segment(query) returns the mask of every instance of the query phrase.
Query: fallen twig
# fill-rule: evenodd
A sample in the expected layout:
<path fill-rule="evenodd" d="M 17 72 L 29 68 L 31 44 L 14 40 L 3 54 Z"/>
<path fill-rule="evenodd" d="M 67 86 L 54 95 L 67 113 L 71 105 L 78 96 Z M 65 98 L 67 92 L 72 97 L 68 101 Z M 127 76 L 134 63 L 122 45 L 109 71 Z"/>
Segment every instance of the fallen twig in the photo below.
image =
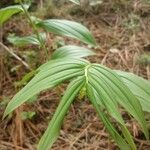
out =
<path fill-rule="evenodd" d="M 15 58 L 21 62 L 27 69 L 31 70 L 30 66 L 17 55 L 13 52 L 13 50 L 9 48 L 1 42 L 0 41 L 0 46 L 1 46 L 9 53 Z"/>

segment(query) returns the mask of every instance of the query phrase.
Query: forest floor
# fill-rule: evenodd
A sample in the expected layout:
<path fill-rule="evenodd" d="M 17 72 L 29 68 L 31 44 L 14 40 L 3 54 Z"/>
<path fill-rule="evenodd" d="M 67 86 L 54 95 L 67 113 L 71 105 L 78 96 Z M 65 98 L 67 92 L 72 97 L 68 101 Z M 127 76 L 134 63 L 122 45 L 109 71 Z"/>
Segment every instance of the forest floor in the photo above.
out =
<path fill-rule="evenodd" d="M 93 34 L 98 45 L 98 46 L 92 50 L 95 51 L 97 55 L 89 58 L 92 62 L 100 63 L 113 69 L 117 69 L 132 72 L 147 79 L 150 79 L 150 5 L 149 1 L 136 0 L 129 3 L 125 2 L 125 4 L 107 1 L 102 3 L 99 7 L 95 8 L 90 7 L 87 9 L 71 5 L 62 5 L 61 8 L 55 9 L 53 18 L 64 18 L 80 22 L 89 28 Z M 25 104 L 17 109 L 13 114 L 13 115 L 2 121 L 2 116 L 6 105 L 8 102 L 19 89 L 20 88 L 16 88 L 16 81 L 19 81 L 29 70 L 24 67 L 20 62 L 5 52 L 4 54 L 0 54 L 0 72 L 1 76 L 0 81 L 0 115 L 1 119 L 0 124 L 0 150 L 35 150 L 38 141 L 47 126 L 49 121 L 52 116 L 65 89 L 65 85 L 60 86 L 59 88 L 44 92 L 40 94 L 37 101 L 33 105 Z M 114 150 L 118 149 L 116 145 L 112 140 L 105 130 L 105 128 L 98 118 L 92 106 L 86 98 L 82 100 L 76 100 L 65 118 L 63 126 L 59 138 L 51 150 Z M 44 62 L 44 54 L 40 51 L 40 57 L 35 47 L 29 46 L 30 47 L 18 48 L 13 47 L 5 40 L 9 33 L 17 33 L 17 35 L 28 35 L 32 31 L 23 16 L 16 16 L 3 27 L 3 40 L 5 45 L 14 49 L 17 54 L 21 57 L 33 68 L 35 68 Z M 136 144 L 139 150 L 150 150 L 150 142 L 146 141 L 137 123 L 133 118 L 129 117 L 125 111 L 121 108 L 121 112 L 127 122 L 127 126 L 132 133 Z M 46 45 L 50 45 L 49 54 L 56 49 L 59 44 L 73 44 L 82 45 L 78 41 L 56 36 L 50 34 Z M 36 114 L 29 119 L 22 120 L 20 116 L 21 112 L 31 112 Z M 150 115 L 146 114 L 147 120 L 150 128 Z M 45 18 L 51 17 L 51 15 L 46 13 Z"/>

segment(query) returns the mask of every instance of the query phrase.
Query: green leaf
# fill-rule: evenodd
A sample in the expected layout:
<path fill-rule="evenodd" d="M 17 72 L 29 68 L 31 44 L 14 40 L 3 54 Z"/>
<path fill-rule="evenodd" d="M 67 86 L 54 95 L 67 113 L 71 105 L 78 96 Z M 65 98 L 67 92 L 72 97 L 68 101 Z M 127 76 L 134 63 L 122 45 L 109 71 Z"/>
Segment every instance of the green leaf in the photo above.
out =
<path fill-rule="evenodd" d="M 8 104 L 4 113 L 4 117 L 10 113 L 19 106 L 30 99 L 32 97 L 40 92 L 49 88 L 55 87 L 57 85 L 61 83 L 66 80 L 70 79 L 74 77 L 79 76 L 84 74 L 84 72 L 83 68 L 87 65 L 87 61 L 79 60 L 73 60 L 69 59 L 63 60 L 65 59 L 59 60 L 61 59 L 53 61 L 52 61 L 39 68 L 39 72 L 23 89 L 18 92 Z"/>
<path fill-rule="evenodd" d="M 106 109 L 112 117 L 116 119 L 119 123 L 123 125 L 124 123 L 124 122 L 119 112 L 118 107 L 116 101 L 114 101 L 114 98 L 116 98 L 114 95 L 114 93 L 109 88 L 102 80 L 101 78 L 96 76 L 96 74 L 94 74 L 94 71 L 96 70 L 92 70 L 92 74 L 90 71 L 89 76 L 89 80 L 90 84 L 92 84 L 95 90 L 96 90 L 100 101 L 102 102 L 103 106 L 105 106 Z"/>
<path fill-rule="evenodd" d="M 80 5 L 80 0 L 68 0 L 78 5 Z"/>
<path fill-rule="evenodd" d="M 82 77 L 80 77 L 72 81 L 69 85 L 59 105 L 56 110 L 54 115 L 47 129 L 41 139 L 38 146 L 38 150 L 49 150 L 54 142 L 55 142 L 59 135 L 59 132 L 64 118 L 66 114 L 69 109 L 71 104 L 75 98 L 76 96 L 84 85 L 85 84 L 85 80 L 84 76 Z"/>
<path fill-rule="evenodd" d="M 95 46 L 96 46 L 96 43 L 92 35 L 88 29 L 82 25 L 78 23 L 73 21 L 63 20 L 54 19 L 50 19 L 48 20 L 39 21 L 35 24 L 39 27 L 41 27 L 46 30 L 53 33 L 60 35 L 71 37 L 79 40 L 90 45 Z"/>
<path fill-rule="evenodd" d="M 22 5 L 12 5 L 14 6 L 10 6 L 0 9 L 0 26 L 12 16 L 17 13 L 22 12 L 24 11 L 21 6 Z M 24 6 L 27 10 L 29 7 L 29 5 L 24 5 Z"/>
<path fill-rule="evenodd" d="M 21 119 L 24 120 L 30 119 L 30 120 L 37 114 L 35 112 L 31 111 L 25 112 L 27 111 L 25 111 L 21 112 L 20 116 L 21 114 Z"/>
<path fill-rule="evenodd" d="M 118 75 L 112 70 L 101 65 L 95 64 L 94 65 L 94 71 L 96 68 L 97 72 L 97 75 L 100 76 L 105 83 L 105 84 L 109 85 L 109 88 L 111 88 L 116 97 L 116 102 L 117 102 L 121 105 L 137 120 L 141 126 L 146 137 L 148 140 L 149 134 L 146 123 L 140 102 L 139 101 L 128 88 L 122 81 Z"/>
<path fill-rule="evenodd" d="M 29 99 L 28 99 L 27 103 L 29 104 L 33 104 L 34 102 L 38 100 L 38 96 L 40 95 L 37 94 L 33 96 Z"/>
<path fill-rule="evenodd" d="M 142 106 L 142 109 L 145 111 L 150 112 L 150 81 L 143 79 L 143 78 L 133 74 L 134 73 L 129 73 L 117 70 L 116 71 L 116 72 L 121 78 L 124 83 L 136 97 L 140 102 Z"/>
<path fill-rule="evenodd" d="M 69 67 L 69 63 L 71 65 L 76 64 L 77 67 L 84 68 L 87 64 L 91 64 L 89 62 L 85 60 L 80 58 L 80 59 L 67 58 L 63 59 L 64 58 L 60 59 L 51 60 L 48 62 L 40 66 L 38 70 L 40 71 L 45 70 L 49 70 L 52 66 L 54 68 L 59 66 L 60 68 L 62 63 L 62 62 L 66 63 L 66 66 L 67 64 L 69 68 L 71 68 L 71 66 Z"/>
<path fill-rule="evenodd" d="M 11 35 L 7 38 L 9 42 L 16 46 L 21 46 L 19 47 L 24 46 L 31 44 L 36 45 L 40 45 L 40 44 L 39 40 L 38 40 L 36 35 L 33 35 L 22 37 Z M 46 39 L 46 34 L 44 33 L 40 33 L 39 35 L 42 40 L 45 41 Z"/>
<path fill-rule="evenodd" d="M 77 58 L 86 57 L 91 55 L 95 55 L 95 53 L 88 49 L 82 47 L 71 45 L 67 45 L 69 46 L 64 46 L 62 47 L 57 49 L 52 55 L 51 59 L 66 58 Z"/>
<path fill-rule="evenodd" d="M 120 113 L 119 112 L 117 104 L 115 100 L 114 100 L 116 97 L 112 90 L 108 87 L 110 86 L 106 84 L 101 77 L 102 76 L 98 76 L 96 71 L 93 69 L 89 74 L 89 82 L 94 88 L 97 92 L 98 97 L 96 97 L 98 102 L 100 100 L 103 105 L 101 105 L 101 107 L 102 109 L 104 105 L 105 106 L 106 109 L 111 116 L 118 122 L 119 122 L 120 126 L 122 130 L 122 132 L 125 138 L 128 142 L 132 148 L 132 149 L 136 149 L 135 145 L 133 141 L 132 137 L 127 129 Z M 98 104 L 100 104 L 99 102 Z"/>
<path fill-rule="evenodd" d="M 103 3 L 103 0 L 91 0 L 90 2 L 90 6 L 95 6 L 99 5 Z"/>
<path fill-rule="evenodd" d="M 37 73 L 39 72 L 37 70 L 33 70 L 23 76 L 23 78 L 19 81 L 15 82 L 15 86 L 18 87 L 24 86 L 25 85 L 30 81 L 33 76 L 35 76 L 36 72 Z"/>
<path fill-rule="evenodd" d="M 94 89 L 92 85 L 90 84 L 87 85 L 87 90 L 88 96 L 93 105 L 96 110 L 96 112 L 97 112 L 100 119 L 101 119 L 105 126 L 107 130 L 118 145 L 121 148 L 119 149 L 126 150 L 130 150 L 130 148 L 128 144 L 126 142 L 118 132 L 108 118 L 108 117 L 104 111 L 100 108 L 99 107 L 98 103 L 97 105 L 97 101 L 99 101 L 100 100 L 96 98 L 99 98 L 95 95 L 95 91 L 92 89 Z"/>

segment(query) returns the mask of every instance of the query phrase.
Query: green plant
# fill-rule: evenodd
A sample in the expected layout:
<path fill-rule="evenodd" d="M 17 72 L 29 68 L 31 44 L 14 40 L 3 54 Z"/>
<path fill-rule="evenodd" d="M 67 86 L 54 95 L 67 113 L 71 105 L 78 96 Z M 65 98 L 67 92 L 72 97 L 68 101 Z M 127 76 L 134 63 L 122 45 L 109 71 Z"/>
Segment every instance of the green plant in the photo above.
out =
<path fill-rule="evenodd" d="M 80 0 L 68 0 L 78 5 L 80 5 Z"/>
<path fill-rule="evenodd" d="M 140 17 L 139 16 L 134 14 L 130 14 L 128 18 L 128 20 L 127 18 L 124 22 L 123 20 L 123 24 L 127 29 L 136 30 L 139 28 L 140 24 Z"/>
<path fill-rule="evenodd" d="M 50 89 L 66 81 L 70 81 L 70 82 L 56 110 L 52 119 L 49 124 L 47 129 L 41 139 L 38 145 L 38 150 L 49 150 L 59 135 L 59 132 L 65 116 L 72 103 L 77 95 L 83 91 L 86 96 L 93 105 L 99 117 L 106 127 L 107 130 L 118 145 L 120 149 L 130 149 L 135 150 L 136 148 L 133 140 L 131 135 L 126 127 L 125 123 L 118 109 L 120 105 L 125 108 L 127 112 L 133 116 L 137 120 L 143 131 L 147 139 L 149 138 L 149 134 L 144 115 L 143 111 L 149 111 L 150 105 L 150 82 L 137 76 L 133 74 L 115 70 L 110 69 L 102 65 L 90 62 L 86 60 L 81 58 L 82 57 L 89 56 L 95 54 L 91 51 L 77 46 L 68 45 L 70 46 L 65 46 L 58 49 L 53 53 L 50 60 L 37 69 L 36 74 L 22 90 L 20 90 L 8 104 L 4 113 L 4 118 L 18 107 L 29 100 L 40 92 L 44 90 Z M 25 37 L 27 38 L 15 38 L 12 43 L 17 43 L 16 40 L 19 40 L 19 45 L 24 40 L 23 44 L 33 44 L 32 39 L 35 39 L 40 42 L 35 42 L 41 45 L 41 47 L 46 48 L 43 41 L 39 36 L 38 27 L 40 27 L 47 31 L 61 35 L 70 37 L 75 38 L 83 42 L 93 46 L 95 45 L 95 41 L 93 37 L 89 31 L 84 27 L 76 22 L 65 20 L 58 20 L 54 19 L 46 20 L 42 20 L 35 18 L 30 17 L 27 11 L 25 11 L 26 14 L 31 23 L 33 28 L 34 28 L 35 34 L 30 36 L 33 38 Z M 118 125 L 121 129 L 121 135 L 117 130 L 111 121 L 111 118 L 115 119 Z M 27 79 L 31 77 L 27 75 Z"/>
<path fill-rule="evenodd" d="M 61 58 L 61 59 L 52 60 L 43 65 L 38 69 L 39 73 L 12 99 L 8 105 L 5 112 L 4 117 L 10 113 L 19 106 L 25 102 L 30 98 L 35 95 L 41 91 L 52 88 L 69 79 L 70 83 L 47 129 L 45 133 L 40 141 L 38 148 L 40 150 L 44 149 L 46 150 L 50 148 L 58 136 L 63 120 L 71 104 L 74 100 L 76 96 L 83 87 L 87 88 L 86 89 L 86 94 L 96 110 L 99 116 L 105 125 L 108 131 L 121 149 L 136 149 L 136 148 L 130 134 L 127 129 L 121 115 L 118 110 L 118 104 L 122 105 L 139 123 L 144 132 L 145 136 L 148 138 L 149 134 L 148 131 L 140 103 L 144 106 L 143 109 L 149 111 L 149 106 L 150 90 L 149 92 L 150 83 L 143 79 L 132 74 L 119 71 L 115 71 L 101 65 L 97 64 L 92 64 L 82 59 Z M 125 141 L 121 136 L 110 121 L 110 117 L 113 117 L 118 123 L 121 128 Z"/>
<path fill-rule="evenodd" d="M 19 12 L 23 12 L 23 8 L 22 9 L 21 5 L 16 5 L 12 6 L 9 6 L 5 8 L 0 9 L 0 19 L 1 17 L 0 22 L 0 26 L 3 26 L 1 25 L 13 16 L 13 15 L 19 13 Z M 29 5 L 25 5 L 23 6 L 26 10 L 27 9 L 29 8 Z"/>
<path fill-rule="evenodd" d="M 145 65 L 150 65 L 150 55 L 145 53 L 146 54 L 143 54 L 139 57 L 137 62 L 140 64 Z"/>
<path fill-rule="evenodd" d="M 35 112 L 31 111 L 25 112 L 27 111 L 23 111 L 22 113 L 21 111 L 21 119 L 24 120 L 31 119 L 37 114 Z"/>

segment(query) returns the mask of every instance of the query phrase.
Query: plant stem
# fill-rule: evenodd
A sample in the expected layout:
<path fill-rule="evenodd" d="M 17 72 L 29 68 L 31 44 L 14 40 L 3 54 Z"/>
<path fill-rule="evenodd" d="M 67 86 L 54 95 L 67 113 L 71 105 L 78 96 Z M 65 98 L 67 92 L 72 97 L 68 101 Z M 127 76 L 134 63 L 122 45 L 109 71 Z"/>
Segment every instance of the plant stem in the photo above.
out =
<path fill-rule="evenodd" d="M 22 2 L 22 0 L 19 0 L 19 2 L 22 8 L 23 9 L 26 16 L 29 21 L 30 25 L 31 24 L 33 31 L 36 35 L 38 40 L 39 40 L 40 44 L 40 46 L 45 52 L 46 56 L 46 60 L 48 60 L 48 51 L 42 39 L 41 38 L 37 29 L 30 16 L 28 12 L 24 6 Z"/>

